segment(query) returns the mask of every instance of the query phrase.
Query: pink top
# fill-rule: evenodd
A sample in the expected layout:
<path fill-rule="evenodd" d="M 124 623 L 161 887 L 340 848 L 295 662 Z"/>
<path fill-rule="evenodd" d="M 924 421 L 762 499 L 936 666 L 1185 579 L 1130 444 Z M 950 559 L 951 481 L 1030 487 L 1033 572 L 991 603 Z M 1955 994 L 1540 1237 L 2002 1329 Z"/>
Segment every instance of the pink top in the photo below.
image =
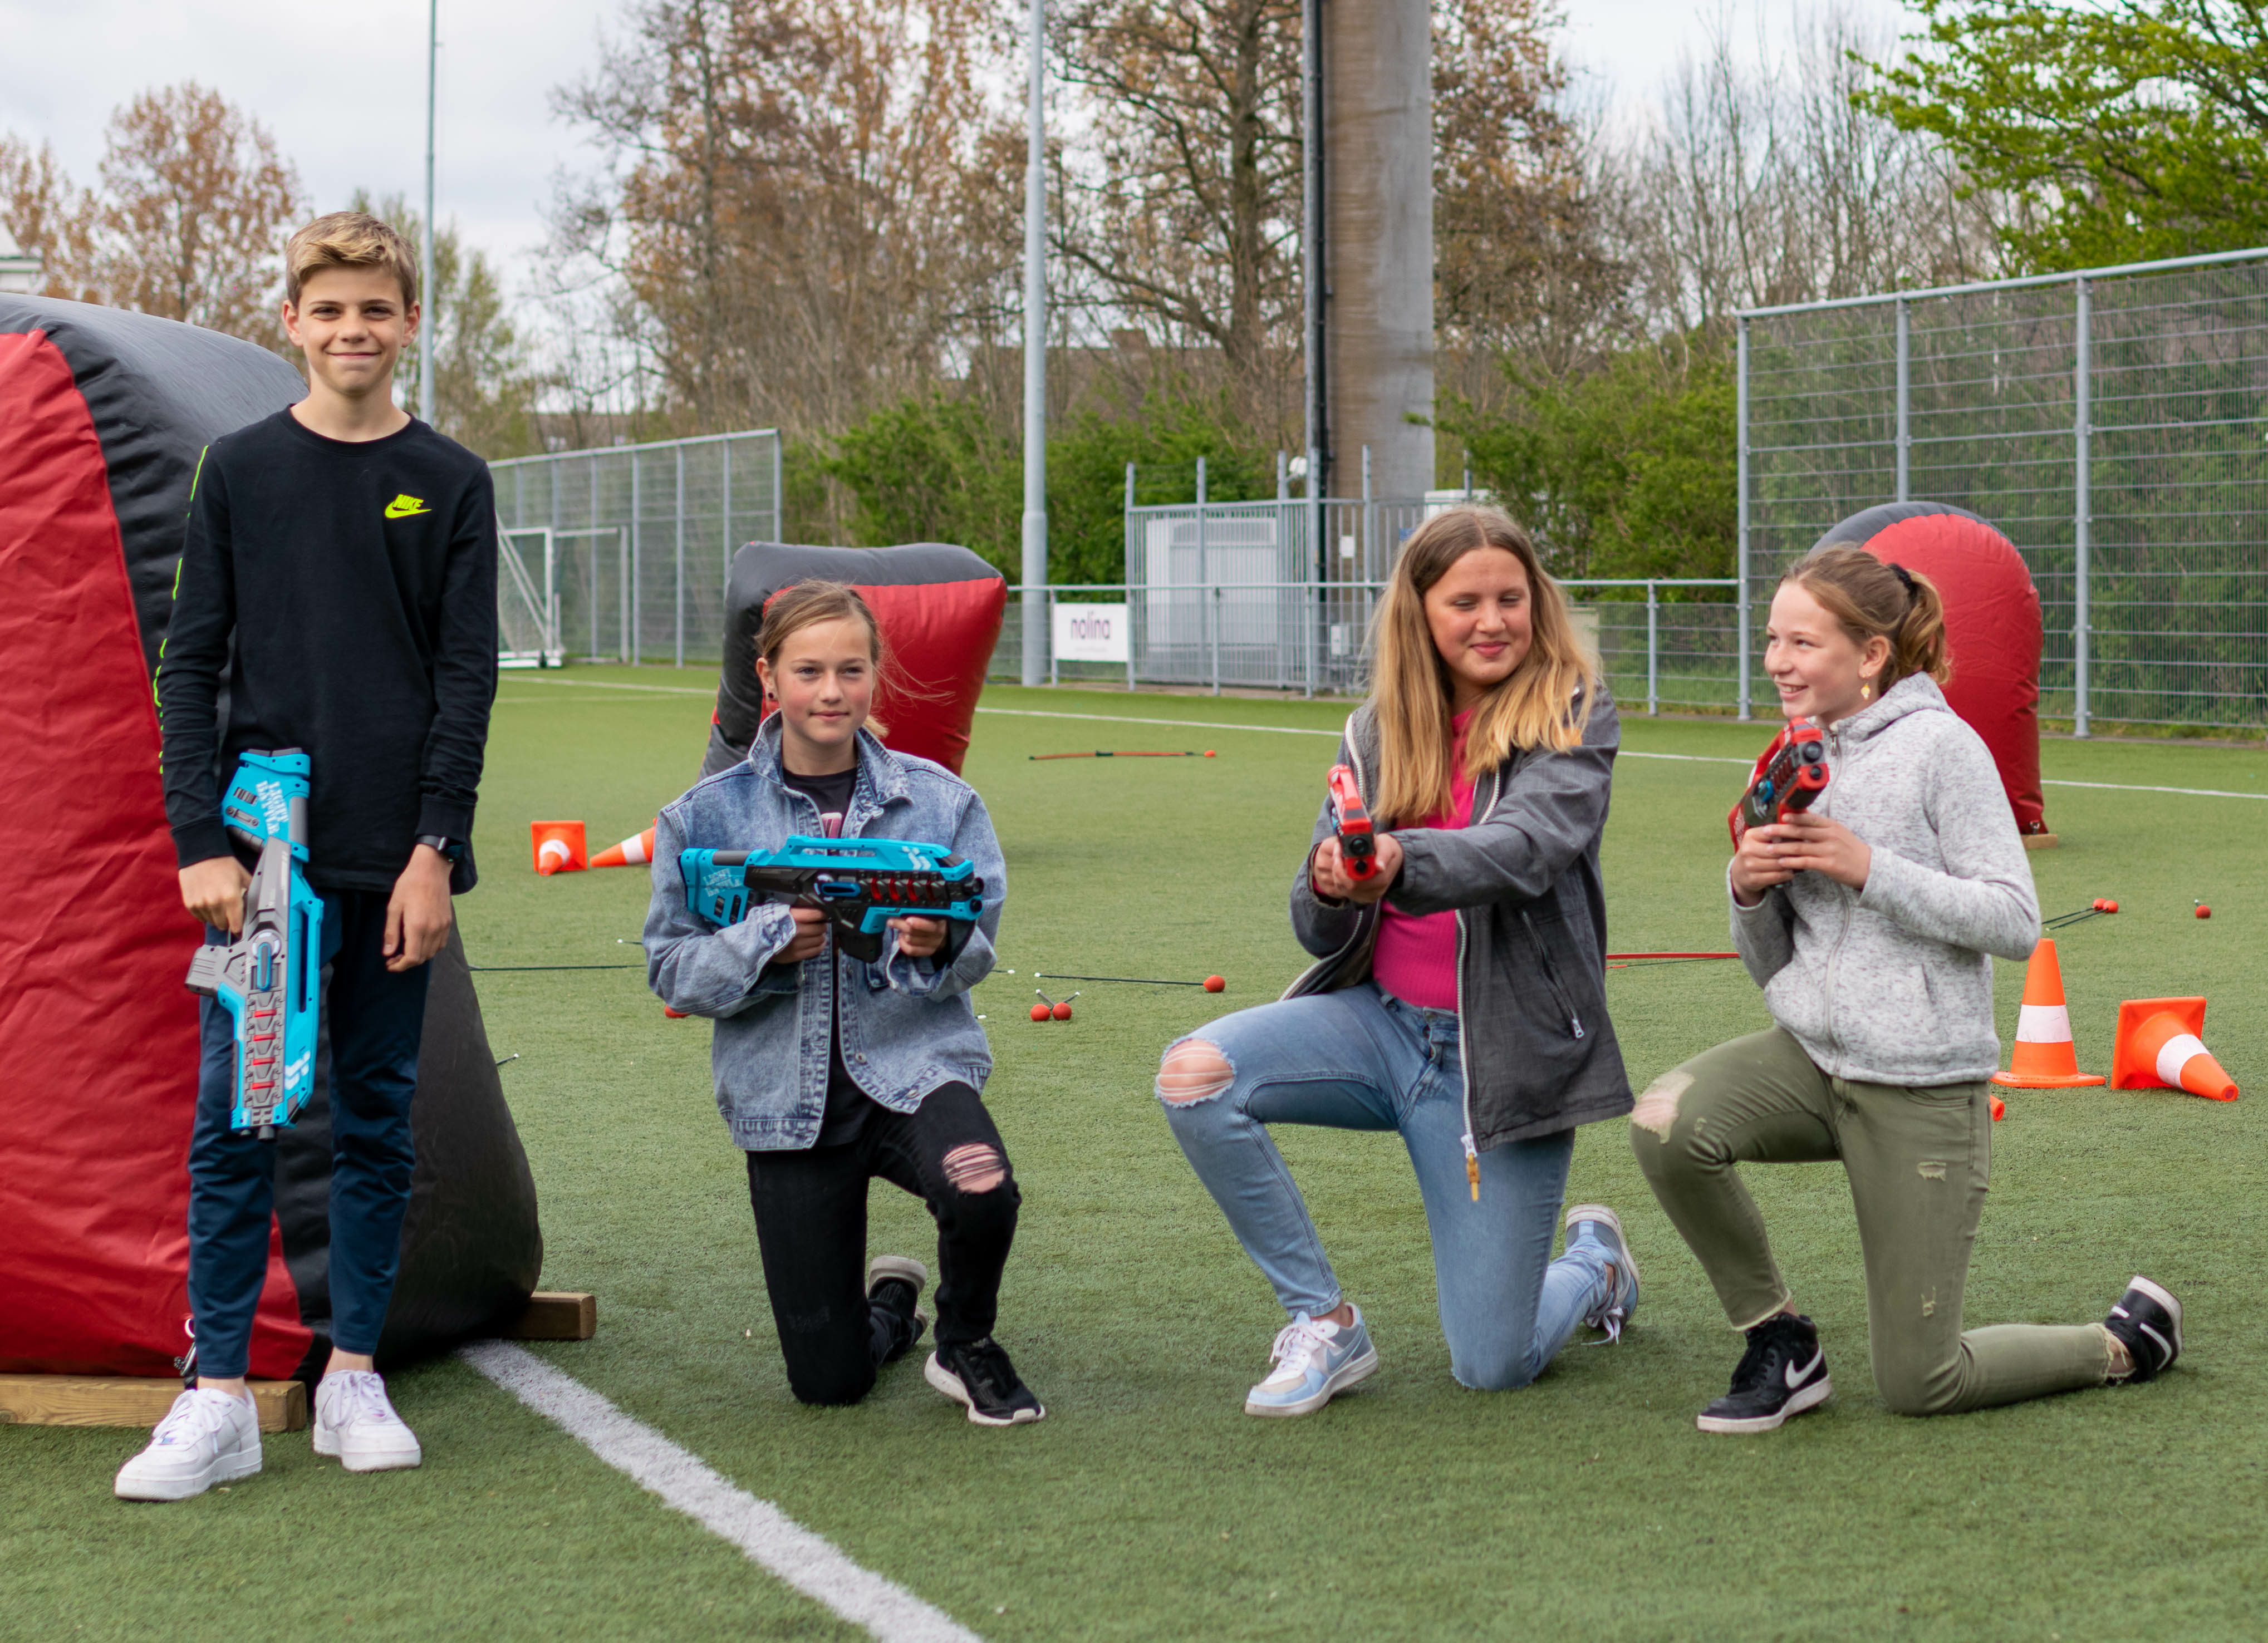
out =
<path fill-rule="evenodd" d="M 1383 903 L 1373 965 L 1373 976 L 1381 989 L 1405 1002 L 1423 1008 L 1454 1011 L 1458 1004 L 1456 914 L 1454 909 L 1417 916 L 1398 911 L 1390 898 Z M 1476 784 L 1465 770 L 1463 754 L 1471 709 L 1453 717 L 1453 779 L 1450 812 L 1429 817 L 1417 825 L 1427 828 L 1458 828 L 1469 825 Z"/>

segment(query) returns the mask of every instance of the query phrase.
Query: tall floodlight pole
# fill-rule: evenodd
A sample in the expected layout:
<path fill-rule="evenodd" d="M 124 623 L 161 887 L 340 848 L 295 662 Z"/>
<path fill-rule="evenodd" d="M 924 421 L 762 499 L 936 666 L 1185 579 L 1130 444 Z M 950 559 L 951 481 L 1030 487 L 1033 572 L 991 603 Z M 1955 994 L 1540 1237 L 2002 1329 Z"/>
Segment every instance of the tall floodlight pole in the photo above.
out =
<path fill-rule="evenodd" d="M 436 177 L 435 151 L 438 46 L 438 0 L 429 0 L 428 99 L 426 128 L 424 220 L 421 250 L 420 293 L 422 306 L 419 341 L 419 417 L 431 426 L 435 417 L 432 322 L 435 316 L 434 297 Z"/>
<path fill-rule="evenodd" d="M 1043 107 L 1045 0 L 1031 0 L 1029 17 L 1029 70 L 1025 284 L 1023 326 L 1025 358 L 1024 454 L 1025 499 L 1022 517 L 1022 612 L 1021 684 L 1034 687 L 1045 680 L 1048 560 L 1046 497 L 1046 328 L 1044 131 Z"/>

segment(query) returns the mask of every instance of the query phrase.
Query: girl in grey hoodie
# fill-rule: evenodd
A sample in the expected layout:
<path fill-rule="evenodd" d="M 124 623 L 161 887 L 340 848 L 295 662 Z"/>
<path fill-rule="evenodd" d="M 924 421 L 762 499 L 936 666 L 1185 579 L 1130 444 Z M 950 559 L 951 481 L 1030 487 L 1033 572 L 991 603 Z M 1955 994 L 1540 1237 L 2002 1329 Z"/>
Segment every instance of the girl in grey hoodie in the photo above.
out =
<path fill-rule="evenodd" d="M 2164 1287 L 2137 1275 L 2103 1325 L 1962 1327 L 1962 1294 L 1989 1177 L 1989 1077 L 1998 1064 L 1991 957 L 2028 958 L 2041 928 L 2021 841 L 1985 744 L 1950 710 L 1938 686 L 1950 676 L 1941 604 L 1931 582 L 1851 546 L 1818 549 L 1785 576 L 1771 606 L 1765 664 L 1788 720 L 1809 719 L 1825 730 L 1830 782 L 1811 810 L 1744 833 L 1728 870 L 1734 938 L 1778 1025 L 1709 1050 L 1653 1082 L 1631 1113 L 1631 1144 L 1657 1197 L 1707 1272 L 1733 1324 L 1749 1341 L 1728 1391 L 1697 1418 L 1705 1432 L 1768 1432 L 1830 1394 L 1822 1348 L 1782 1280 L 1736 1163 L 1841 1159 L 1852 1186 L 1867 1269 L 1873 1368 L 1878 1390 L 1894 1412 L 1948 1413 L 2103 1383 L 2152 1379 L 2180 1353 L 2181 1304 Z"/>

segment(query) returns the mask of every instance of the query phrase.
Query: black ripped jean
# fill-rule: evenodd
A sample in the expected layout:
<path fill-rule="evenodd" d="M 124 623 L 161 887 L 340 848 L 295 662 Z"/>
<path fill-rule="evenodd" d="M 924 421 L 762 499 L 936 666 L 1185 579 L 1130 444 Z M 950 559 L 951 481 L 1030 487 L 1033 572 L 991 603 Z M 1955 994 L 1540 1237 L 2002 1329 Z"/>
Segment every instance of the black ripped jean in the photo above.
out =
<path fill-rule="evenodd" d="M 855 1138 L 842 1145 L 797 1151 L 751 1151 L 747 1155 L 751 1199 L 770 1301 L 794 1396 L 808 1405 L 855 1403 L 869 1390 L 893 1333 L 874 1318 L 865 1286 L 867 1182 L 878 1177 L 924 1200 L 939 1229 L 936 1339 L 941 1347 L 989 1337 L 995 1323 L 999 1283 L 1014 1234 L 1020 1199 L 998 1132 L 975 1088 L 955 1082 L 932 1092 L 910 1115 L 873 1106 Z M 999 1170 L 998 1185 L 979 1192 L 958 1185 L 983 1177 L 987 1163 Z"/>

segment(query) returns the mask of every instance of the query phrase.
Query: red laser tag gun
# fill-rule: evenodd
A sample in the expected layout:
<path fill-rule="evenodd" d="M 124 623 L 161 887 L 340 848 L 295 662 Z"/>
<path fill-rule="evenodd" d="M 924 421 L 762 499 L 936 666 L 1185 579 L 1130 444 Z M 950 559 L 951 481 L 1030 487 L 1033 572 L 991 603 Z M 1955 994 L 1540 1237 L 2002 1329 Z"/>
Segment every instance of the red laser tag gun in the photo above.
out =
<path fill-rule="evenodd" d="M 1749 787 L 1727 816 L 1729 830 L 1736 850 L 1747 828 L 1778 821 L 1808 809 L 1828 785 L 1830 777 L 1822 731 L 1809 720 L 1790 721 L 1756 763 Z"/>
<path fill-rule="evenodd" d="M 1342 864 L 1350 878 L 1366 881 L 1377 872 L 1373 828 L 1353 773 L 1346 765 L 1333 766 L 1328 780 L 1333 826 L 1338 840 Z"/>

